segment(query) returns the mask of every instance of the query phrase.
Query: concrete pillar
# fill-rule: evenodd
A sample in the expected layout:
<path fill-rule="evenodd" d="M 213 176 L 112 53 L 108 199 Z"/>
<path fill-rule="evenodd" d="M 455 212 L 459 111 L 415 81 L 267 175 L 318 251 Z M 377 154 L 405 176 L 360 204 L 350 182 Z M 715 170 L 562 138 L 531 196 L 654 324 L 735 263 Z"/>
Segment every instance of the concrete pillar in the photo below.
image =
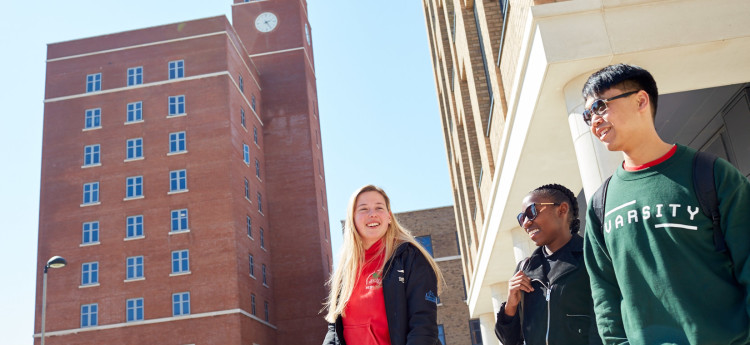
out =
<path fill-rule="evenodd" d="M 495 327 L 495 313 L 486 313 L 480 315 L 479 319 L 482 336 L 483 345 L 500 345 L 499 341 L 494 331 Z"/>
<path fill-rule="evenodd" d="M 584 109 L 584 101 L 581 95 L 582 87 L 588 77 L 587 73 L 566 84 L 565 95 L 569 126 L 572 135 L 584 191 L 587 201 L 591 197 L 607 177 L 613 174 L 616 169 L 623 161 L 622 152 L 611 152 L 590 132 L 589 128 L 583 121 L 581 115 Z"/>
<path fill-rule="evenodd" d="M 490 290 L 492 299 L 493 309 L 495 314 L 499 311 L 501 304 L 507 300 L 508 288 L 508 281 L 503 282 L 490 285 Z"/>

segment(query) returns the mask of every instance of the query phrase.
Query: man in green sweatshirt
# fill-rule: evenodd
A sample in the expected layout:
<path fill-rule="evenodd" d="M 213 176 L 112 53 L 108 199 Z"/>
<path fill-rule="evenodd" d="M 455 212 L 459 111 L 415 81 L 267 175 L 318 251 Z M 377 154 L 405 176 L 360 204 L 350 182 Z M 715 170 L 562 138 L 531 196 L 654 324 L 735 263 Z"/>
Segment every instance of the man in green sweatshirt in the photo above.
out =
<path fill-rule="evenodd" d="M 714 166 L 714 178 L 719 204 L 721 230 L 729 252 L 720 252 L 715 249 L 711 219 L 702 213 L 694 188 L 692 171 L 695 150 L 678 144 L 668 144 L 659 137 L 654 126 L 658 93 L 655 81 L 649 72 L 637 66 L 620 64 L 606 67 L 590 76 L 583 88 L 583 96 L 586 101 L 583 116 L 591 131 L 610 151 L 623 151 L 624 161 L 609 181 L 603 218 L 600 222 L 590 202 L 587 217 L 584 250 L 585 261 L 589 274 L 599 333 L 605 344 L 750 344 L 750 182 L 726 160 L 718 159 Z"/>

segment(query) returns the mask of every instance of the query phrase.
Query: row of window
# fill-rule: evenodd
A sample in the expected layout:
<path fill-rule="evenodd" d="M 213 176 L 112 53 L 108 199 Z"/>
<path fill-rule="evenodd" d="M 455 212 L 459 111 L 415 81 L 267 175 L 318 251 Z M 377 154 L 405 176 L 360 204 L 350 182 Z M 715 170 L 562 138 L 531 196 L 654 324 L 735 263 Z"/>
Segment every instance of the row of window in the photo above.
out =
<path fill-rule="evenodd" d="M 126 177 L 126 194 L 125 199 L 144 198 L 143 183 L 143 176 Z M 170 189 L 168 193 L 187 192 L 186 169 L 170 171 Z M 83 184 L 83 201 L 82 205 L 98 204 L 100 202 L 99 189 L 99 182 L 91 182 Z M 260 192 L 259 195 L 258 193 L 260 203 Z"/>
<path fill-rule="evenodd" d="M 186 115 L 186 110 L 185 95 L 178 95 L 176 96 L 168 96 L 168 116 L 175 116 Z M 84 129 L 94 129 L 101 128 L 101 119 L 102 113 L 101 108 L 94 108 L 85 110 L 85 114 Z M 126 123 L 131 123 L 143 121 L 143 105 L 141 101 L 129 103 L 128 102 L 126 112 Z"/>
<path fill-rule="evenodd" d="M 143 83 L 143 67 L 141 66 L 128 68 L 127 73 L 127 86 L 139 85 Z M 177 60 L 168 62 L 169 79 L 183 78 L 185 76 L 184 69 L 184 60 Z M 92 92 L 101 91 L 102 87 L 101 85 L 102 81 L 102 73 L 97 73 L 93 74 L 88 74 L 86 78 L 86 92 Z"/>
<path fill-rule="evenodd" d="M 145 320 L 144 305 L 144 299 L 141 297 L 126 300 L 126 322 L 132 322 Z M 173 316 L 177 316 L 190 315 L 191 311 L 190 304 L 190 292 L 180 292 L 172 294 L 172 306 Z M 80 328 L 99 326 L 98 319 L 99 312 L 98 303 L 86 304 L 81 306 Z M 251 294 L 251 313 L 256 316 L 256 298 L 255 294 Z M 268 301 L 264 301 L 264 313 L 265 321 L 269 321 L 269 305 Z"/>

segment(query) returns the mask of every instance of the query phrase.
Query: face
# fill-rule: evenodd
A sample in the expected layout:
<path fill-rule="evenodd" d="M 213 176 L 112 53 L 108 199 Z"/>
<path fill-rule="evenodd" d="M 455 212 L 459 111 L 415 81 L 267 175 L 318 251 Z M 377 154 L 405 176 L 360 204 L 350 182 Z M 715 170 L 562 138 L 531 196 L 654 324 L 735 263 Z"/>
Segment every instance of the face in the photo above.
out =
<path fill-rule="evenodd" d="M 639 103 L 642 97 L 641 93 L 645 91 L 640 91 L 635 93 L 606 102 L 606 111 L 601 115 L 592 115 L 590 130 L 594 136 L 598 138 L 610 151 L 626 151 L 629 144 L 639 141 L 640 125 L 639 121 L 643 119 L 639 114 Z M 589 110 L 594 102 L 598 99 L 607 99 L 625 94 L 627 91 L 621 90 L 617 88 L 611 88 L 597 97 L 587 97 L 585 105 L 585 109 Z"/>
<path fill-rule="evenodd" d="M 354 221 L 356 229 L 362 240 L 364 248 L 368 249 L 385 235 L 391 221 L 391 216 L 386 204 L 385 199 L 379 192 L 373 191 L 369 191 L 360 194 L 357 198 L 355 204 Z"/>
<path fill-rule="evenodd" d="M 537 246 L 548 245 L 554 242 L 563 236 L 565 231 L 569 232 L 568 226 L 566 222 L 565 215 L 567 212 L 567 204 L 562 204 L 554 205 L 552 200 L 531 194 L 525 197 L 522 204 L 521 212 L 525 212 L 534 203 L 537 211 L 537 217 L 532 220 L 525 218 L 522 226 L 532 240 Z"/>

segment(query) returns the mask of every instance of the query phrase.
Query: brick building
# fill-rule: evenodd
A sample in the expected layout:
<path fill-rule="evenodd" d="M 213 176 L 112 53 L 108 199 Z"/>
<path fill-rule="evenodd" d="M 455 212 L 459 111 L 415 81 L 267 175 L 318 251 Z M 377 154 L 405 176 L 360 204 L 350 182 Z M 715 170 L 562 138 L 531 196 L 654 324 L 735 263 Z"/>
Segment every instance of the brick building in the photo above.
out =
<path fill-rule="evenodd" d="M 319 344 L 325 333 L 325 323 L 318 313 L 327 294 L 324 283 L 330 273 L 331 259 L 314 64 L 306 1 L 293 0 L 253 1 L 234 0 L 232 24 L 223 16 L 172 24 L 48 45 L 41 182 L 38 260 L 42 264 L 55 254 L 67 259 L 67 267 L 50 272 L 47 289 L 46 336 L 47 344 Z M 35 343 L 41 342 L 42 272 L 37 277 Z"/>
<path fill-rule="evenodd" d="M 536 248 L 515 220 L 522 199 L 530 190 L 547 183 L 560 183 L 577 193 L 582 205 L 623 160 L 620 152 L 610 152 L 594 137 L 581 119 L 584 103 L 580 90 L 590 74 L 609 64 L 628 63 L 644 67 L 654 75 L 660 91 L 656 129 L 666 142 L 676 142 L 723 157 L 750 176 L 750 113 L 750 64 L 745 60 L 750 54 L 750 27 L 746 19 L 750 4 L 746 1 L 675 0 L 671 1 L 631 0 L 422 0 L 439 107 L 454 198 L 456 222 L 467 289 L 469 315 L 480 320 L 484 345 L 498 344 L 493 330 L 496 313 L 507 294 L 507 283 L 519 261 Z"/>
<path fill-rule="evenodd" d="M 466 300 L 466 292 L 463 280 L 463 273 L 453 206 L 443 207 L 394 214 L 401 225 L 410 230 L 420 243 L 431 253 L 441 269 L 446 283 L 439 298 L 438 311 L 438 321 L 443 343 L 449 345 L 473 345 L 477 339 L 481 342 L 479 323 L 475 320 L 470 320 Z"/>

